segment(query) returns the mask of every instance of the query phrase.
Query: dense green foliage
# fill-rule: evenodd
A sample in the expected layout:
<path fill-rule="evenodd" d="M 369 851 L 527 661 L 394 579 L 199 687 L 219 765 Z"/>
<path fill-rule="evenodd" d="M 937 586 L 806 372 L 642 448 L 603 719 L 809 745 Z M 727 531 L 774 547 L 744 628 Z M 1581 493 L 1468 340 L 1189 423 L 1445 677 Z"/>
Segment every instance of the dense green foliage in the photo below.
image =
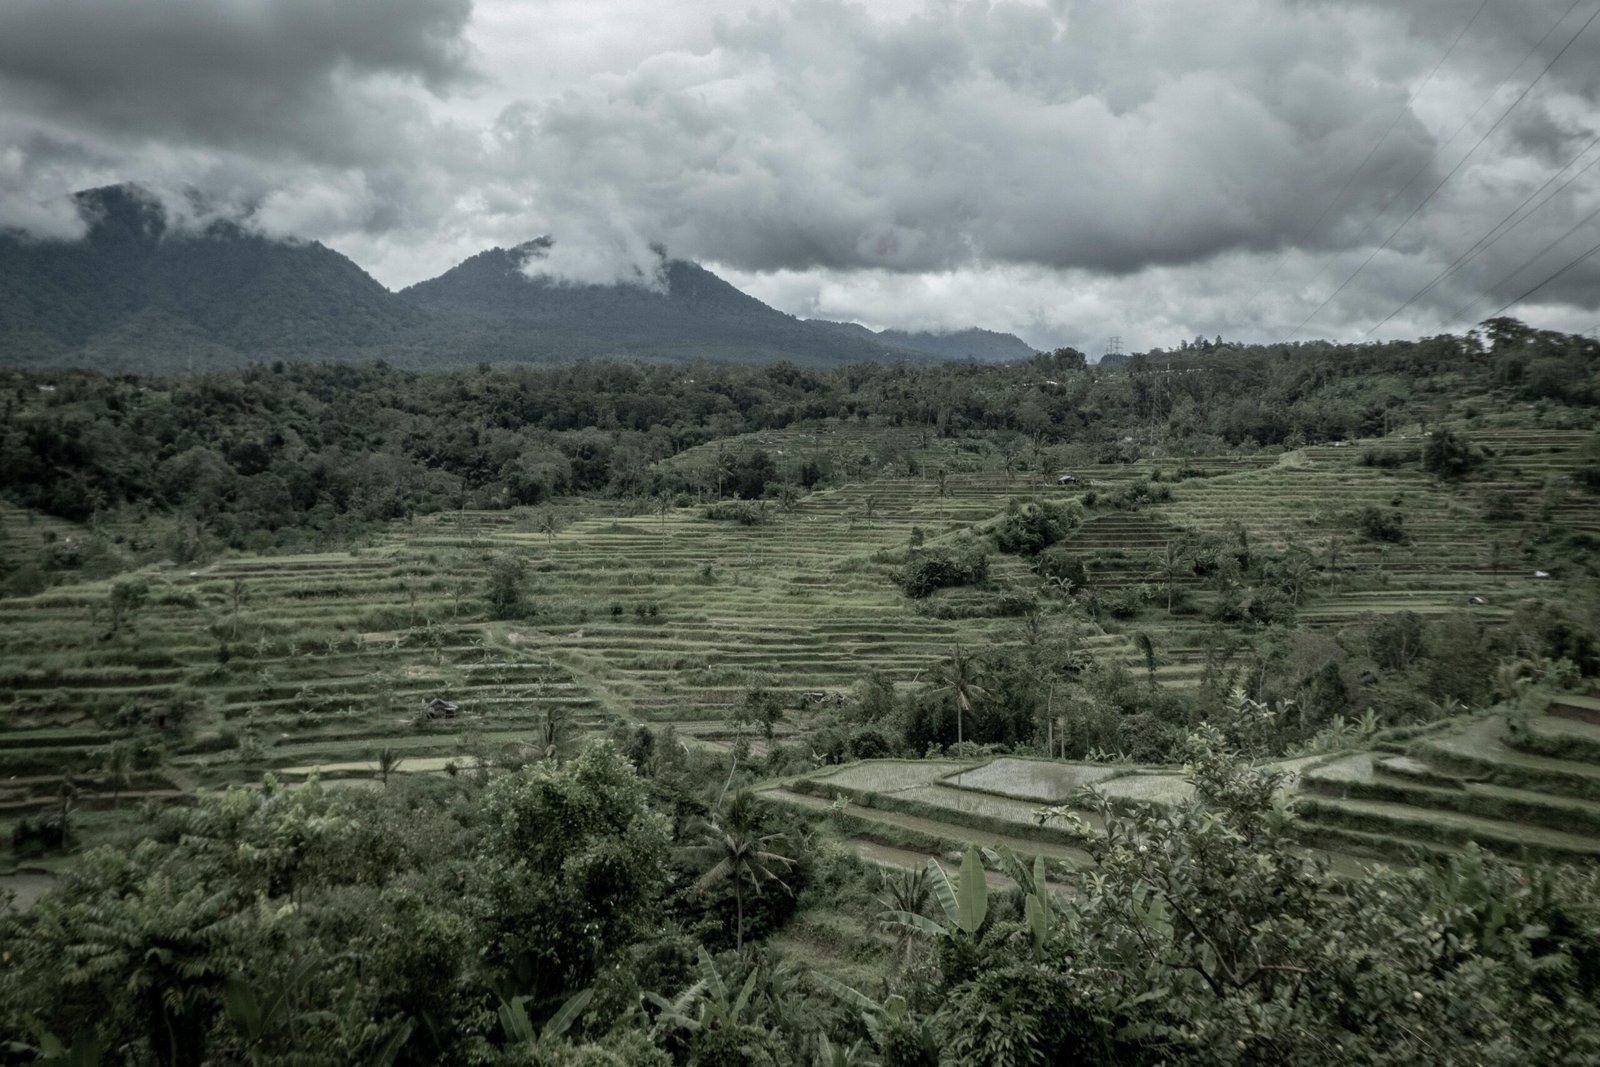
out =
<path fill-rule="evenodd" d="M 986 437 L 1020 461 L 1114 462 L 1138 457 L 1124 430 L 1159 420 L 1173 452 L 1283 446 L 1375 433 L 1417 414 L 1440 389 L 1509 389 L 1548 399 L 1550 390 L 1529 391 L 1533 368 L 1562 367 L 1563 403 L 1591 403 L 1597 341 L 1498 327 L 1492 348 L 1472 336 L 1352 347 L 1316 344 L 1142 356 L 1111 370 L 1083 369 L 1077 353 L 1053 353 L 1016 366 L 860 366 L 820 373 L 783 365 L 763 369 L 582 364 L 571 368 L 426 375 L 392 368 L 271 364 L 229 374 L 162 381 L 12 372 L 0 380 L 0 493 L 22 505 L 76 521 L 152 510 L 172 520 L 158 551 L 181 562 L 217 543 L 258 548 L 307 542 L 341 543 L 371 522 L 462 507 L 534 505 L 570 493 L 648 498 L 759 497 L 907 464 L 905 455 L 818 453 L 785 465 L 755 449 L 715 455 L 691 466 L 658 462 L 705 443 L 823 418 L 925 428 L 936 437 Z M 1136 510 L 1168 494 L 1165 484 L 1138 482 L 1105 498 L 1108 506 Z M 72 566 L 82 544 L 43 567 Z"/>
<path fill-rule="evenodd" d="M 1216 735 L 1201 732 L 1188 745 L 1197 801 L 1170 811 L 1142 810 L 1129 817 L 1102 809 L 1108 830 L 1090 841 L 1098 867 L 1077 901 L 994 918 L 974 934 L 953 931 L 945 935 L 933 988 L 913 990 L 913 1003 L 939 1004 L 931 1022 L 963 1055 L 958 1062 L 1040 1065 L 1059 1062 L 1362 1063 L 1449 1062 L 1460 1049 L 1480 1063 L 1581 1062 L 1600 1054 L 1600 936 L 1593 872 L 1510 870 L 1476 852 L 1432 868 L 1338 883 L 1292 847 L 1289 814 L 1272 800 L 1278 780 L 1228 761 Z"/>
<path fill-rule="evenodd" d="M 1600 887 L 1591 871 L 1513 868 L 1473 851 L 1443 864 L 1338 881 L 1298 849 L 1273 776 L 1234 763 L 1217 733 L 1202 730 L 1186 743 L 1196 800 L 1169 810 L 1100 811 L 1106 832 L 1087 836 L 1097 863 L 1069 899 L 1057 895 L 1054 866 L 991 854 L 1016 889 L 991 890 L 972 851 L 954 879 L 935 865 L 871 904 L 864 870 L 817 839 L 806 850 L 746 799 L 736 798 L 707 822 L 673 815 L 695 801 L 679 771 L 651 760 L 639 772 L 610 745 L 594 744 L 574 761 L 367 791 L 318 786 L 225 792 L 159 816 L 143 839 L 90 852 L 53 895 L 22 917 L 1 915 L 0 1028 L 12 1036 L 4 1062 L 39 1062 L 32 1050 L 66 1045 L 105 1050 L 84 1063 L 835 1064 L 1439 1062 L 1466 1047 L 1481 1064 L 1587 1062 L 1600 1052 Z M 739 929 L 765 938 L 789 912 L 748 913 L 752 905 L 803 895 L 844 907 L 877 907 L 906 949 L 885 990 L 859 991 L 797 968 L 764 942 L 742 953 L 718 951 L 716 893 L 737 899 Z"/>
<path fill-rule="evenodd" d="M 972 539 L 964 539 L 949 547 L 913 549 L 897 574 L 897 581 L 908 596 L 915 598 L 926 597 L 937 590 L 950 587 L 983 583 L 988 573 L 988 557 L 982 545 Z"/>
<path fill-rule="evenodd" d="M 719 922 L 732 888 L 706 893 L 692 887 L 705 870 L 667 811 L 704 804 L 681 784 L 681 763 L 659 760 L 645 779 L 610 745 L 596 742 L 565 766 L 544 762 L 494 775 L 399 783 L 378 793 L 311 786 L 213 793 L 193 808 L 164 811 L 137 840 L 88 852 L 55 895 L 22 918 L 0 917 L 7 964 L 0 976 L 0 1033 L 37 1047 L 48 1036 L 88 1035 L 135 1063 L 390 1063 L 524 1063 L 529 1053 L 497 1019 L 511 1003 L 535 1022 L 547 1021 L 581 988 L 593 989 L 589 1011 L 573 1030 L 598 1034 L 638 1017 L 643 990 L 674 991 L 690 983 L 696 942 L 682 931 Z M 787 893 L 806 887 L 809 868 L 781 855 L 790 838 L 747 803 L 724 821 L 763 838 L 766 854 L 787 865 Z M 0 1062 L 32 1062 L 17 1045 Z M 772 916 L 758 911 L 753 928 L 768 930 Z M 687 851 L 676 859 L 671 848 L 679 830 Z"/>

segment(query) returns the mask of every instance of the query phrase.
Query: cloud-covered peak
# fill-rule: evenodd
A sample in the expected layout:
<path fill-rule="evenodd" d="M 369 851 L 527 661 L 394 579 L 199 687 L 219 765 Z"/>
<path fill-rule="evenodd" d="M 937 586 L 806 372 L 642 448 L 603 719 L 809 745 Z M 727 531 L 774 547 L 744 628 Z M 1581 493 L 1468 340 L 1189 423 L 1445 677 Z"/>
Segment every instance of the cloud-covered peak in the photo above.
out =
<path fill-rule="evenodd" d="M 1357 337 L 1437 279 L 1438 283 L 1384 328 L 1400 335 L 1462 328 L 1549 276 L 1585 248 L 1583 228 L 1539 253 L 1600 204 L 1600 166 L 1594 169 L 1600 34 L 1568 0 L 1394 4 L 1368 0 L 894 0 L 712 0 L 687 7 L 636 0 L 385 0 L 150 0 L 142 4 L 23 0 L 0 11 L 0 224 L 60 237 L 77 232 L 52 198 L 131 175 L 201 189 L 213 202 L 249 205 L 249 224 L 268 234 L 314 237 L 342 250 L 394 287 L 427 277 L 479 250 L 544 231 L 556 239 L 532 273 L 572 283 L 662 284 L 657 246 L 718 269 L 788 312 L 913 328 L 980 323 L 1093 352 L 1113 333 L 1135 348 L 1202 334 L 1274 341 L 1313 314 L 1306 334 Z M 1586 330 L 1600 315 L 1600 259 L 1558 277 L 1524 311 L 1553 327 Z M 1444 278 L 1450 265 L 1508 215 L 1517 228 Z"/>

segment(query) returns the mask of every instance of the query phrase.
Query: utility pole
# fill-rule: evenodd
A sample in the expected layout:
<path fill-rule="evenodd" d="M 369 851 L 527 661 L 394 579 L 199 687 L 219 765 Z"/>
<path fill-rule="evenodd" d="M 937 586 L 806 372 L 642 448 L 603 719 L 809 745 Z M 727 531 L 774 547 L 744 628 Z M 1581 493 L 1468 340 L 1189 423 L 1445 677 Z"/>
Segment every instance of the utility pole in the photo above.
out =
<path fill-rule="evenodd" d="M 1120 335 L 1112 335 L 1108 341 L 1106 351 L 1104 355 L 1111 356 L 1122 355 L 1122 340 Z"/>

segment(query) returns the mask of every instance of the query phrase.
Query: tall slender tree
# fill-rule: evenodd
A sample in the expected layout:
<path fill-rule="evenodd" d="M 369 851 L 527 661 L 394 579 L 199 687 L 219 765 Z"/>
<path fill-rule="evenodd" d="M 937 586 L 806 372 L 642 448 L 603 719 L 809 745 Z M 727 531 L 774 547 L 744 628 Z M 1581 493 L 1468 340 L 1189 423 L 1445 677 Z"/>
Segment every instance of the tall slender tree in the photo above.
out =
<path fill-rule="evenodd" d="M 948 694 L 957 712 L 957 741 L 958 749 L 964 742 L 964 716 L 970 713 L 975 705 L 988 697 L 989 691 L 983 686 L 981 665 L 975 656 L 963 650 L 959 642 L 953 646 L 951 656 L 940 664 L 935 673 L 935 692 Z"/>
<path fill-rule="evenodd" d="M 795 861 L 777 850 L 787 837 L 782 833 L 759 834 L 749 815 L 750 805 L 744 794 L 738 794 L 730 801 L 728 811 L 703 824 L 699 832 L 699 843 L 685 849 L 688 857 L 710 865 L 696 883 L 697 890 L 702 892 L 725 881 L 731 881 L 736 908 L 736 949 L 742 949 L 745 928 L 744 905 L 746 886 L 759 896 L 764 885 L 771 883 L 792 894 L 792 890 L 781 876 L 792 869 Z"/>

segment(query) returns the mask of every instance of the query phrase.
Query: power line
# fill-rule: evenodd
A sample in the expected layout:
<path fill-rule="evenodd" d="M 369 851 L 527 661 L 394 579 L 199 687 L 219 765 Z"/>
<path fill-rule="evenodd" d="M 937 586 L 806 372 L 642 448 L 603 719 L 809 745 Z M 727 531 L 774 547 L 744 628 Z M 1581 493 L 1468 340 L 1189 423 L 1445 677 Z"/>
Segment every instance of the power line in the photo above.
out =
<path fill-rule="evenodd" d="M 1499 316 L 1512 307 L 1526 299 L 1547 285 L 1589 259 L 1600 253 L 1600 242 L 1596 244 L 1519 296 L 1501 307 L 1486 317 L 1491 319 Z"/>
<path fill-rule="evenodd" d="M 1487 290 L 1492 292 L 1520 273 L 1585 225 L 1600 215 L 1600 206 L 1580 220 L 1558 237 L 1548 243 L 1491 286 Z M 1451 320 L 1460 320 L 1468 310 L 1483 298 L 1479 297 L 1471 300 L 1457 309 Z M 1546 279 L 1536 289 L 1554 279 Z M 1499 315 L 1499 311 L 1486 317 L 1491 318 Z M 1519 297 L 1514 304 L 1523 298 Z"/>
<path fill-rule="evenodd" d="M 1332 199 L 1300 237 L 1297 244 L 1303 244 L 1317 229 L 1328 214 L 1337 204 L 1356 176 L 1362 172 L 1398 124 L 1420 97 L 1423 91 L 1432 80 L 1486 7 L 1489 0 L 1482 0 L 1478 8 L 1457 34 L 1452 42 L 1417 88 L 1403 105 L 1357 167 L 1349 172 Z"/>
<path fill-rule="evenodd" d="M 1600 134 L 1540 186 L 1526 197 L 1509 213 L 1443 270 L 1402 304 L 1361 335 L 1363 341 L 1441 283 L 1467 262 L 1486 251 L 1552 201 L 1558 195 L 1600 162 L 1600 155 L 1574 174 L 1548 197 L 1509 226 L 1505 224 L 1553 183 L 1569 168 L 1600 142 Z"/>
<path fill-rule="evenodd" d="M 1435 146 L 1430 152 L 1427 159 L 1397 188 L 1361 226 L 1357 236 L 1365 234 L 1367 229 L 1385 213 L 1389 208 L 1431 164 L 1441 149 L 1448 146 L 1477 116 L 1495 95 L 1510 79 L 1545 40 L 1541 39 L 1519 61 L 1477 108 L 1443 143 Z M 1400 110 L 1359 167 L 1352 171 L 1341 186 L 1339 191 L 1313 224 L 1301 236 L 1297 244 L 1303 245 L 1320 224 L 1322 220 L 1338 201 L 1349 184 L 1372 157 L 1389 134 L 1418 98 L 1428 79 L 1432 78 L 1482 9 L 1481 5 L 1478 11 L 1457 36 L 1456 40 L 1441 58 L 1424 82 Z M 1332 258 L 1325 260 L 1307 286 L 1316 285 L 1332 264 Z M 1287 342 L 1313 317 L 1309 315 L 1303 323 L 1284 338 L 1282 342 Z M 1556 25 L 1570 13 L 1570 7 Z M 1546 33 L 1545 38 L 1554 31 L 1553 27 Z M 1574 7 L 1582 0 L 1573 0 Z"/>
<path fill-rule="evenodd" d="M 1600 13 L 1600 7 L 1568 40 L 1539 73 L 1522 91 L 1491 126 L 1456 164 L 1408 214 L 1391 232 L 1387 238 L 1327 297 L 1284 339 L 1285 343 L 1302 329 L 1350 284 L 1373 259 L 1388 246 L 1403 228 L 1465 164 L 1490 135 L 1494 133 L 1510 114 L 1542 79 Z M 1577 6 L 1580 0 L 1573 0 L 1572 4 L 1562 16 L 1518 64 L 1513 73 L 1541 46 Z M 1478 107 L 1479 112 L 1483 108 L 1499 89 L 1498 84 L 1485 101 Z M 1509 79 L 1510 75 L 1501 82 L 1502 86 Z M 1386 202 L 1384 209 L 1380 209 L 1379 215 L 1388 207 Z"/>

